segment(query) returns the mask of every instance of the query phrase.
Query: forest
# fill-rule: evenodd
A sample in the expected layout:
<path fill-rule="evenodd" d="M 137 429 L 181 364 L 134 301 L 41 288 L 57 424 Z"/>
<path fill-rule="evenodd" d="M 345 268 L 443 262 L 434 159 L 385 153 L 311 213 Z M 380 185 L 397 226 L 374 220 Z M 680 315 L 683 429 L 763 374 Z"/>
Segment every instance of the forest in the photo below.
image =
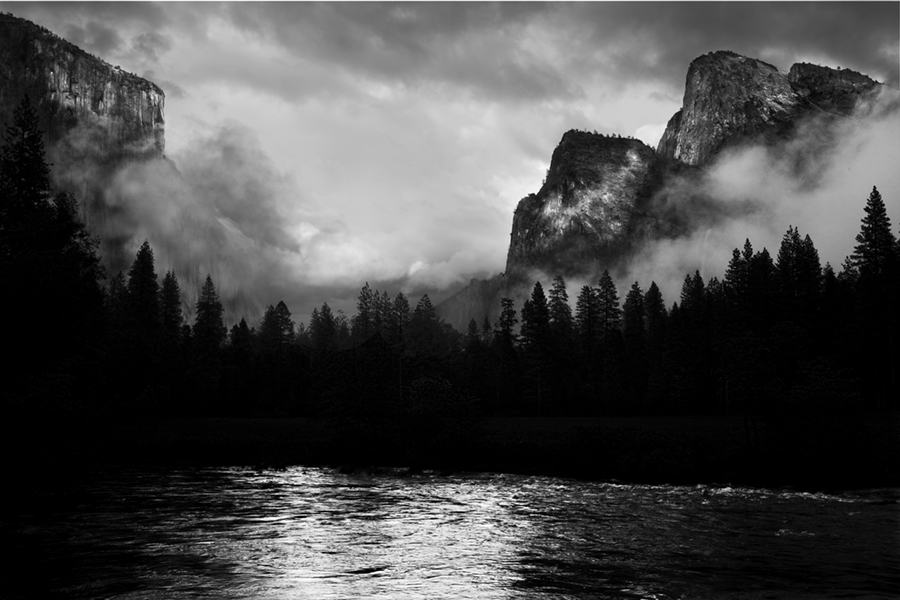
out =
<path fill-rule="evenodd" d="M 439 418 L 454 416 L 588 416 L 745 414 L 757 418 L 800 418 L 898 410 L 898 308 L 900 304 L 900 249 L 880 194 L 875 187 L 860 207 L 861 220 L 854 250 L 837 271 L 829 264 L 822 265 L 812 239 L 789 225 L 775 255 L 749 241 L 732 252 L 723 280 L 687 273 L 678 299 L 664 299 L 655 283 L 634 282 L 622 299 L 612 275 L 605 270 L 595 285 L 582 287 L 574 300 L 567 295 L 566 282 L 558 275 L 546 291 L 538 281 L 519 310 L 511 298 L 503 298 L 501 317 L 495 322 L 472 323 L 462 334 L 438 318 L 427 294 L 412 307 L 406 297 L 361 286 L 355 315 L 348 316 L 323 304 L 313 310 L 309 324 L 296 324 L 284 301 L 268 306 L 260 323 L 242 321 L 227 328 L 214 280 L 207 276 L 189 323 L 185 318 L 179 281 L 173 272 L 156 273 L 152 246 L 145 240 L 127 273 L 105 274 L 94 240 L 79 219 L 77 199 L 67 193 L 53 193 L 36 114 L 26 98 L 5 130 L 0 156 L 0 277 L 6 284 L 2 299 L 6 324 L 6 411 L 8 415 L 124 415 L 135 417 L 335 417 L 351 422 L 423 414 Z"/>

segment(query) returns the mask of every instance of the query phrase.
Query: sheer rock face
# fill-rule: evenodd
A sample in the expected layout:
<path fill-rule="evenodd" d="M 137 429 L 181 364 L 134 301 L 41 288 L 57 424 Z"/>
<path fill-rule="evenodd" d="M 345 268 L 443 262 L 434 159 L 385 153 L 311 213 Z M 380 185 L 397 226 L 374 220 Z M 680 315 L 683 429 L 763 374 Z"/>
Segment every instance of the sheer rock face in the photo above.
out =
<path fill-rule="evenodd" d="M 13 123 L 13 112 L 26 94 L 36 109 L 45 137 L 47 155 L 54 187 L 74 194 L 80 202 L 81 217 L 92 233 L 101 239 L 101 253 L 107 266 L 114 272 L 125 265 L 128 258 L 123 248 L 129 237 L 111 226 L 117 211 L 116 203 L 105 197 L 105 190 L 118 168 L 127 161 L 162 158 L 165 150 L 164 93 L 157 85 L 92 56 L 40 26 L 10 15 L 0 14 L 0 126 Z"/>
<path fill-rule="evenodd" d="M 462 331 L 473 315 L 495 315 L 499 310 L 499 297 L 525 297 L 534 283 L 535 274 L 591 277 L 604 268 L 613 269 L 650 238 L 683 235 L 691 226 L 691 210 L 667 210 L 667 180 L 676 173 L 682 181 L 700 177 L 704 166 L 710 164 L 723 148 L 747 140 L 787 139 L 800 121 L 812 115 L 848 115 L 860 99 L 879 86 L 875 81 L 857 72 L 796 63 L 787 74 L 764 62 L 721 50 L 695 59 L 688 69 L 682 109 L 671 118 L 655 152 L 639 141 L 574 131 L 566 132 L 552 156 L 547 178 L 540 190 L 521 200 L 514 215 L 505 276 L 499 286 L 476 281 L 444 303 L 454 305 L 453 311 L 438 305 L 439 314 L 453 314 L 453 324 Z M 696 197 L 691 206 L 702 212 L 714 199 Z M 486 308 L 478 304 L 482 301 L 493 303 Z"/>
<path fill-rule="evenodd" d="M 26 93 L 36 106 L 51 147 L 76 129 L 91 137 L 106 155 L 126 157 L 162 156 L 165 148 L 164 117 L 164 93 L 158 86 L 92 56 L 43 28 L 28 21 L 7 15 L 0 15 L 0 116 L 4 122 L 11 122 L 12 111 Z"/>
<path fill-rule="evenodd" d="M 870 92 L 879 84 L 865 75 L 846 69 L 834 69 L 806 63 L 799 63 L 792 66 L 787 76 L 795 94 L 811 108 L 847 115 L 854 107 L 858 99 Z"/>
<path fill-rule="evenodd" d="M 551 276 L 581 274 L 589 269 L 589 263 L 613 258 L 627 248 L 643 217 L 651 195 L 661 185 L 664 162 L 652 149 L 638 140 L 608 136 L 573 130 L 566 133 L 553 153 L 546 180 L 539 191 L 521 200 L 514 214 L 506 272 L 512 282 L 529 275 L 530 271 L 539 270 Z"/>
<path fill-rule="evenodd" d="M 789 133 L 797 122 L 807 115 L 823 111 L 830 113 L 848 114 L 859 97 L 873 89 L 878 83 L 856 72 L 806 64 L 795 64 L 787 74 L 764 62 L 725 51 L 720 51 L 701 56 L 693 61 L 688 70 L 682 109 L 670 120 L 657 148 L 660 154 L 689 164 L 702 166 L 708 164 L 722 148 L 732 143 L 760 136 L 783 136 Z"/>
<path fill-rule="evenodd" d="M 728 142 L 738 137 L 751 136 L 770 128 L 777 128 L 790 122 L 797 109 L 798 100 L 786 76 L 773 66 L 758 60 L 741 56 L 730 52 L 716 52 L 699 57 L 692 62 L 688 70 L 681 116 L 670 121 L 658 147 L 659 153 L 692 165 L 705 165 Z"/>

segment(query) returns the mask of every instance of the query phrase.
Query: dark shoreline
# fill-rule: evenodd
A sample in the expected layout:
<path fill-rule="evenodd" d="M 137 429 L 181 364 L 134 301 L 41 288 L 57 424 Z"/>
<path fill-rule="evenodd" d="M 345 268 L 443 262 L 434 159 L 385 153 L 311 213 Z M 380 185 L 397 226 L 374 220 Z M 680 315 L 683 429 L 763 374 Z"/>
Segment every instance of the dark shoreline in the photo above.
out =
<path fill-rule="evenodd" d="M 354 424 L 320 419 L 130 419 L 14 420 L 5 423 L 3 441 L 11 474 L 26 480 L 72 476 L 86 468 L 244 466 L 259 468 L 280 468 L 297 465 L 334 467 L 349 472 L 379 473 L 381 468 L 451 472 L 499 472 L 655 484 L 725 484 L 758 487 L 791 487 L 813 490 L 843 490 L 900 486 L 900 413 L 866 415 L 815 424 L 784 423 L 765 428 L 757 439 L 740 416 L 698 417 L 548 418 L 485 418 L 410 425 L 382 419 Z"/>

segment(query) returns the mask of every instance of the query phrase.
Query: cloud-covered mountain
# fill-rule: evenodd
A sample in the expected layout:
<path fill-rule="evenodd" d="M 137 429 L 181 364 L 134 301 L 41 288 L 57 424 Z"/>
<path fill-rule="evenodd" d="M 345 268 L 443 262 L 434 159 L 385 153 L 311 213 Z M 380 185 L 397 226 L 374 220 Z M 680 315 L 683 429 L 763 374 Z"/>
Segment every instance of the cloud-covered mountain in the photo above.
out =
<path fill-rule="evenodd" d="M 553 153 L 547 176 L 539 191 L 522 199 L 515 210 L 505 273 L 486 282 L 476 281 L 438 306 L 439 313 L 461 331 L 473 317 L 480 324 L 486 315 L 492 322 L 498 313 L 500 296 L 525 297 L 536 279 L 547 282 L 556 275 L 590 283 L 605 268 L 621 276 L 634 274 L 637 257 L 647 258 L 647 248 L 663 240 L 690 238 L 697 230 L 716 226 L 754 208 L 753 203 L 726 203 L 708 182 L 713 166 L 742 148 L 757 147 L 784 150 L 783 157 L 798 178 L 811 175 L 836 140 L 842 122 L 861 105 L 874 99 L 883 86 L 861 73 L 804 63 L 794 64 L 786 74 L 763 61 L 720 50 L 699 57 L 689 65 L 682 108 L 670 120 L 655 152 L 639 140 L 573 130 L 565 133 Z M 802 150 L 788 150 L 791 142 L 804 139 Z"/>

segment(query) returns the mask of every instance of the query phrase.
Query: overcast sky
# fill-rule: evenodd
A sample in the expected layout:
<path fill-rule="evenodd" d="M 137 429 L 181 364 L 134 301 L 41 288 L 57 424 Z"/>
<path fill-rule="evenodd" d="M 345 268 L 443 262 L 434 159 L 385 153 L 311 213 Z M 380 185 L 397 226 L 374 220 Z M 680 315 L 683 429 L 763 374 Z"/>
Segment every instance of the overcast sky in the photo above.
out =
<path fill-rule="evenodd" d="M 156 82 L 165 90 L 167 155 L 217 197 L 216 213 L 247 240 L 246 252 L 267 252 L 278 265 L 265 269 L 256 284 L 268 294 L 265 304 L 285 299 L 299 321 L 324 301 L 347 308 L 364 281 L 387 290 L 440 296 L 469 278 L 501 272 L 504 267 L 513 211 L 520 198 L 539 189 L 554 147 L 567 129 L 578 128 L 635 136 L 655 147 L 668 119 L 680 108 L 687 66 L 699 55 L 722 48 L 765 60 L 784 70 L 801 61 L 854 69 L 897 88 L 900 15 L 897 3 L 424 3 L 270 3 L 0 3 L 2 9 L 40 24 L 106 61 Z"/>

